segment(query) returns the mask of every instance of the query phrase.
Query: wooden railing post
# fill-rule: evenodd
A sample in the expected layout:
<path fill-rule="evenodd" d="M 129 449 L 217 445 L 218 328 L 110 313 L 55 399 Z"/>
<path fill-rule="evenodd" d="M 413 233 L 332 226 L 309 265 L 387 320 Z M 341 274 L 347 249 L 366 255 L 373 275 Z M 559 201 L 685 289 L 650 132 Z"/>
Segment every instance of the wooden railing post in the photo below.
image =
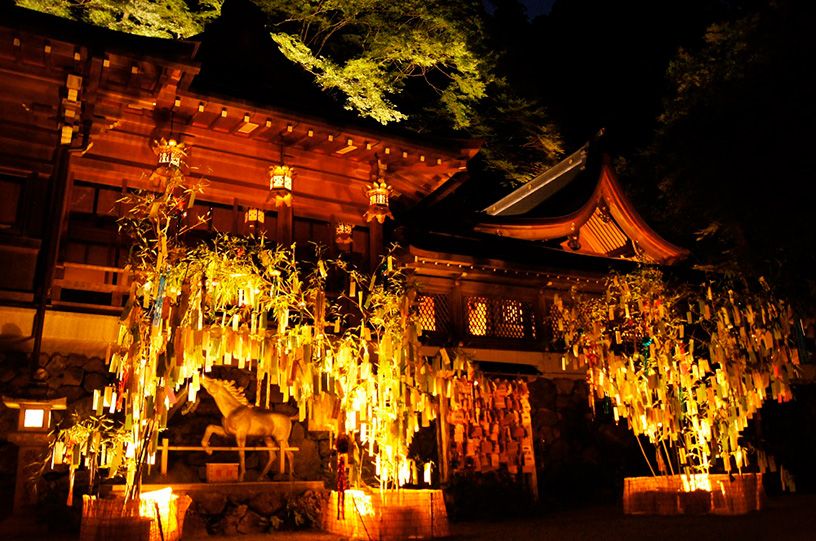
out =
<path fill-rule="evenodd" d="M 162 438 L 161 447 L 161 453 L 160 466 L 161 470 L 160 470 L 162 477 L 166 477 L 167 473 L 168 464 L 169 444 L 169 438 Z"/>

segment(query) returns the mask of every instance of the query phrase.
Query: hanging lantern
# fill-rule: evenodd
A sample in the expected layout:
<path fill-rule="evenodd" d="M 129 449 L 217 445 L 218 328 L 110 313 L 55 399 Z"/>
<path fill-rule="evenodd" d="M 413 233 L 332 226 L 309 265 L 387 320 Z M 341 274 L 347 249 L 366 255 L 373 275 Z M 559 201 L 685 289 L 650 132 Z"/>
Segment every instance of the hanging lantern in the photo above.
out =
<path fill-rule="evenodd" d="M 244 223 L 248 225 L 250 233 L 251 233 L 259 229 L 262 224 L 264 224 L 265 218 L 265 214 L 263 210 L 254 208 L 248 208 L 244 214 Z"/>
<path fill-rule="evenodd" d="M 157 164 L 158 168 L 179 169 L 183 160 L 186 156 L 186 147 L 184 143 L 178 143 L 173 139 L 166 140 L 163 138 L 155 142 L 156 146 L 154 150 L 158 157 Z"/>
<path fill-rule="evenodd" d="M 367 188 L 366 193 L 369 199 L 369 207 L 364 216 L 365 220 L 369 222 L 375 219 L 382 224 L 387 217 L 393 219 L 389 206 L 389 198 L 392 191 L 392 187 L 386 184 L 384 179 L 380 178 Z"/>
<path fill-rule="evenodd" d="M 337 245 L 344 248 L 350 246 L 352 243 L 352 237 L 353 225 L 349 223 L 342 222 L 338 222 L 336 226 L 336 232 L 335 241 Z"/>
<path fill-rule="evenodd" d="M 280 206 L 284 204 L 291 207 L 292 195 L 292 182 L 293 168 L 286 165 L 281 164 L 279 165 L 270 166 L 269 170 L 270 180 L 270 190 L 275 199 L 276 206 Z"/>
<path fill-rule="evenodd" d="M 151 174 L 150 180 L 156 183 L 159 189 L 164 189 L 169 180 L 177 175 L 181 174 L 180 169 L 187 155 L 187 146 L 183 143 L 179 143 L 173 138 L 167 140 L 163 138 L 154 142 L 153 152 L 157 155 L 157 166 Z"/>

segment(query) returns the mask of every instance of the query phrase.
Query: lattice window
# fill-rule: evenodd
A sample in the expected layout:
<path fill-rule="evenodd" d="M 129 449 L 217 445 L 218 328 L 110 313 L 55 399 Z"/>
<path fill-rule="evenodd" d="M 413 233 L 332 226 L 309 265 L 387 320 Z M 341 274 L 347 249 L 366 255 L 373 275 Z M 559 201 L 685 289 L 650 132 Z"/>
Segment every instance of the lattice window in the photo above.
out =
<path fill-rule="evenodd" d="M 472 336 L 478 336 L 517 339 L 536 339 L 534 314 L 531 304 L 519 300 L 485 297 L 478 297 L 467 297 L 466 304 L 467 333 Z"/>
<path fill-rule="evenodd" d="M 487 335 L 489 321 L 488 306 L 489 299 L 482 297 L 473 297 L 467 299 L 467 330 L 469 334 L 476 336 L 483 336 Z"/>
<path fill-rule="evenodd" d="M 435 296 L 417 296 L 418 316 L 418 322 L 423 332 L 434 332 L 437 330 L 436 319 Z"/>
<path fill-rule="evenodd" d="M 450 328 L 450 314 L 447 295 L 418 295 L 416 299 L 416 304 L 418 311 L 418 324 L 421 326 L 423 333 L 444 334 L 449 332 Z"/>

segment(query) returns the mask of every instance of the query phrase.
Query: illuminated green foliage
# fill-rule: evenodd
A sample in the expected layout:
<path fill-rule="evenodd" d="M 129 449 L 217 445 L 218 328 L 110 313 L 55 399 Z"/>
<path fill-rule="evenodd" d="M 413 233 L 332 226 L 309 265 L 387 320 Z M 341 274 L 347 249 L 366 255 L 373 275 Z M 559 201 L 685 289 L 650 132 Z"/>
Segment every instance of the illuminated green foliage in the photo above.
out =
<path fill-rule="evenodd" d="M 421 79 L 437 94 L 439 102 L 456 128 L 468 127 L 472 121 L 474 105 L 485 96 L 490 76 L 487 64 L 476 49 L 481 39 L 481 22 L 478 3 L 440 0 L 415 0 L 397 3 L 380 0 L 337 0 L 320 2 L 275 0 L 257 0 L 257 4 L 276 22 L 272 36 L 285 56 L 314 75 L 317 82 L 324 90 L 337 90 L 345 96 L 347 108 L 384 124 L 405 119 L 405 115 L 390 99 L 399 93 L 410 79 Z"/>
<path fill-rule="evenodd" d="M 114 30 L 150 37 L 184 38 L 200 33 L 207 22 L 219 16 L 223 0 L 200 0 L 196 1 L 178 0 L 164 0 L 160 2 L 148 0 L 15 0 L 18 6 L 62 17 L 72 18 Z"/>

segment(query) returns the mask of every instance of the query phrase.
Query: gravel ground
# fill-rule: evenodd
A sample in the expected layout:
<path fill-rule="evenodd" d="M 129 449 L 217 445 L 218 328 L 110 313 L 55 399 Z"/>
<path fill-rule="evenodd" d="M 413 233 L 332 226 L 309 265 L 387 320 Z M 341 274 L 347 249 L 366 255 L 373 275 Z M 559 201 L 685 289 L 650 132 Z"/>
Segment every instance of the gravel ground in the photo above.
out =
<path fill-rule="evenodd" d="M 816 541 L 816 495 L 794 495 L 770 499 L 768 507 L 760 512 L 738 517 L 696 516 L 672 517 L 638 516 L 626 516 L 614 506 L 552 512 L 533 518 L 501 522 L 471 522 L 451 524 L 452 541 L 527 541 L 536 540 L 579 541 L 583 540 L 624 541 L 654 540 L 667 541 L 751 541 L 755 540 Z M 270 534 L 241 536 L 235 541 L 338 541 L 344 538 L 322 532 L 278 532 Z M 77 536 L 70 537 L 37 534 L 30 532 L 13 534 L 0 524 L 0 541 L 77 541 Z M 227 537 L 185 537 L 183 541 L 224 541 Z"/>

